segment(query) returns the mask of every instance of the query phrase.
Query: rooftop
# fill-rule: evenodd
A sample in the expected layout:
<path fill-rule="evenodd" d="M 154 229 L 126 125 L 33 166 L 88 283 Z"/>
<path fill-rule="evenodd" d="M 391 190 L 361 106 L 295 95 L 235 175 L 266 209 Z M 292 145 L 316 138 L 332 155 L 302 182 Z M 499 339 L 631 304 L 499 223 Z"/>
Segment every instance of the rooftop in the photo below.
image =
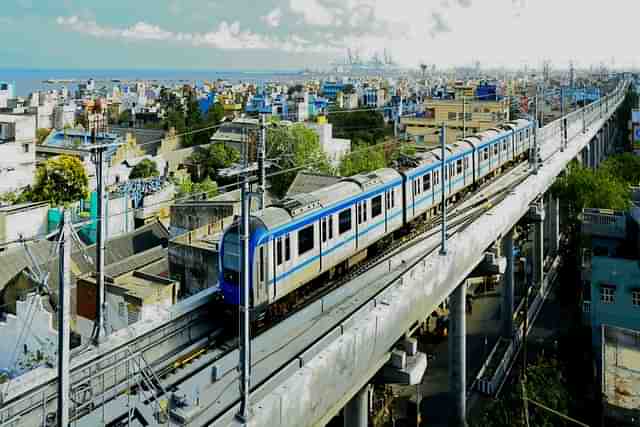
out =
<path fill-rule="evenodd" d="M 286 193 L 287 196 L 310 193 L 338 182 L 341 178 L 333 176 L 323 175 L 304 172 L 299 172 L 294 179 Z"/>

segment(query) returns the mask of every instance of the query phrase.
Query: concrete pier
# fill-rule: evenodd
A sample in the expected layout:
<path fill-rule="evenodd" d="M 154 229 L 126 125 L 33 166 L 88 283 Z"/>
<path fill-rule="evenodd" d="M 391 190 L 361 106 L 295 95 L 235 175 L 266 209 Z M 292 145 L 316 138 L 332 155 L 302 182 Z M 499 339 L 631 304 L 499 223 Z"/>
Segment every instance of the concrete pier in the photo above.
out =
<path fill-rule="evenodd" d="M 504 252 L 506 259 L 506 266 L 505 273 L 503 277 L 503 291 L 502 306 L 501 310 L 502 314 L 503 330 L 503 336 L 510 339 L 513 335 L 514 330 L 513 323 L 514 295 L 514 246 L 513 241 L 514 233 L 513 228 L 507 232 L 503 238 Z"/>
<path fill-rule="evenodd" d="M 368 427 L 369 405 L 369 394 L 370 385 L 367 384 L 354 396 L 344 408 L 344 427 Z"/>
<path fill-rule="evenodd" d="M 449 387 L 452 404 L 452 410 L 450 420 L 450 426 L 466 426 L 466 336 L 465 313 L 466 285 L 466 281 L 464 281 L 450 294 L 450 323 L 449 346 Z"/>

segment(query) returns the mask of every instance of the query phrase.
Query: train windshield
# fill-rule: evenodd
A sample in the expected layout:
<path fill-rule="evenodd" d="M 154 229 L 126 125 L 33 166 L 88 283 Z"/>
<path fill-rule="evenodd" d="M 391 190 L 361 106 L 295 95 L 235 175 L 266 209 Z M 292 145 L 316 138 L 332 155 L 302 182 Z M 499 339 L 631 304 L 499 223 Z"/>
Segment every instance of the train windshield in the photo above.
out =
<path fill-rule="evenodd" d="M 224 250 L 222 264 L 224 279 L 228 283 L 238 285 L 239 283 L 239 276 L 241 257 L 241 246 L 238 231 L 238 227 L 234 227 L 225 234 L 223 244 Z"/>

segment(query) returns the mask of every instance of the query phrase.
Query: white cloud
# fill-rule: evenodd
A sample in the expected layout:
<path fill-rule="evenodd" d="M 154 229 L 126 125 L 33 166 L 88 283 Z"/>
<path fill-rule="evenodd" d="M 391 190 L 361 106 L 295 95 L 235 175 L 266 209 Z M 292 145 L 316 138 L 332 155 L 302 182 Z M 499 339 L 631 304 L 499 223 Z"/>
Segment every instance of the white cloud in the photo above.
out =
<path fill-rule="evenodd" d="M 295 34 L 282 38 L 272 37 L 241 29 L 240 23 L 236 21 L 232 23 L 225 21 L 220 22 L 214 31 L 199 33 L 177 32 L 168 31 L 158 26 L 141 21 L 128 28 L 119 28 L 100 25 L 94 21 L 86 21 L 76 16 L 69 17 L 58 17 L 55 22 L 68 30 L 89 35 L 98 38 L 186 43 L 198 47 L 208 47 L 220 49 L 271 49 L 302 53 L 335 53 L 338 49 L 329 43 L 312 44 L 309 40 Z"/>
<path fill-rule="evenodd" d="M 271 27 L 278 27 L 280 24 L 282 16 L 282 12 L 280 8 L 275 8 L 266 15 L 261 17 L 261 20 Z"/>
<path fill-rule="evenodd" d="M 328 7 L 325 5 L 320 3 L 320 0 L 290 0 L 289 5 L 292 11 L 302 15 L 305 23 L 310 25 L 327 26 L 334 24 L 337 18 L 338 9 Z"/>

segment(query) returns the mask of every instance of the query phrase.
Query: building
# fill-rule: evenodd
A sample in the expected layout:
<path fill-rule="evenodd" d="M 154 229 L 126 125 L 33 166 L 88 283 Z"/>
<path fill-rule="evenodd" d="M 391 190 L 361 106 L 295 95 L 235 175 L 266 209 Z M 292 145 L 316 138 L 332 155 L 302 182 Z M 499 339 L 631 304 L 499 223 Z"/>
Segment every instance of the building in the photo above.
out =
<path fill-rule="evenodd" d="M 640 208 L 632 208 L 631 213 L 599 209 L 584 209 L 582 215 L 582 237 L 589 243 L 583 250 L 582 264 L 583 296 L 583 313 L 585 321 L 591 327 L 593 351 L 596 356 L 596 369 L 603 389 L 605 417 L 611 418 L 616 425 L 636 425 L 640 418 L 640 281 L 640 257 L 638 233 L 640 222 Z"/>
<path fill-rule="evenodd" d="M 64 104 L 55 106 L 53 112 L 53 124 L 56 129 L 61 130 L 65 128 L 74 126 L 75 122 L 75 112 L 76 108 L 75 105 L 70 105 Z"/>
<path fill-rule="evenodd" d="M 318 135 L 320 144 L 332 165 L 332 166 L 337 167 L 342 159 L 351 152 L 351 141 L 347 139 L 334 138 L 332 132 L 332 124 L 324 122 L 325 123 L 309 123 L 305 125 L 314 130 Z"/>
<path fill-rule="evenodd" d="M 13 84 L 5 81 L 0 81 L 0 108 L 8 108 L 8 101 L 15 98 L 15 88 Z"/>
<path fill-rule="evenodd" d="M 221 125 L 211 137 L 211 143 L 223 143 L 228 147 L 239 151 L 242 159 L 246 154 L 246 150 L 248 150 L 250 159 L 255 158 L 255 145 L 257 140 L 257 136 L 259 128 L 259 120 L 252 118 L 239 118 L 230 122 L 226 122 Z"/>
<path fill-rule="evenodd" d="M 174 280 L 141 271 L 142 267 L 149 265 L 153 260 L 157 260 L 157 254 L 166 250 L 159 248 L 155 248 L 145 252 L 137 253 L 126 261 L 110 265 L 105 270 L 105 298 L 107 306 L 108 333 L 112 333 L 132 325 L 137 322 L 154 319 L 166 315 L 166 310 L 177 302 L 180 289 L 180 283 Z M 96 318 L 96 278 L 94 273 L 90 273 L 79 278 L 77 282 L 77 318 L 76 329 L 82 338 L 83 342 L 90 340 L 94 322 Z"/>
<path fill-rule="evenodd" d="M 424 112 L 416 117 L 405 117 L 401 119 L 401 123 L 406 126 L 407 134 L 419 143 L 430 145 L 439 143 L 439 130 L 442 124 L 446 126 L 447 143 L 451 143 L 463 137 L 463 130 L 467 136 L 496 126 L 500 123 L 509 120 L 509 102 L 505 99 L 493 101 L 468 100 L 464 99 L 429 99 L 424 102 L 423 108 Z"/>
<path fill-rule="evenodd" d="M 9 191 L 13 191 L 33 184 L 36 161 L 36 121 L 34 115 L 16 114 L 0 114 L 0 194 Z"/>
<path fill-rule="evenodd" d="M 48 218 L 49 204 L 45 202 L 38 202 L 36 203 L 27 203 L 0 207 L 0 243 L 10 241 L 14 241 L 20 238 L 27 239 L 45 234 L 48 230 Z M 0 252 L 7 250 L 18 245 L 18 243 L 0 248 Z"/>
<path fill-rule="evenodd" d="M 323 96 L 332 101 L 336 101 L 337 97 L 338 97 L 338 93 L 344 93 L 345 86 L 346 85 L 340 82 L 330 81 L 326 81 L 322 83 L 321 91 Z"/>

